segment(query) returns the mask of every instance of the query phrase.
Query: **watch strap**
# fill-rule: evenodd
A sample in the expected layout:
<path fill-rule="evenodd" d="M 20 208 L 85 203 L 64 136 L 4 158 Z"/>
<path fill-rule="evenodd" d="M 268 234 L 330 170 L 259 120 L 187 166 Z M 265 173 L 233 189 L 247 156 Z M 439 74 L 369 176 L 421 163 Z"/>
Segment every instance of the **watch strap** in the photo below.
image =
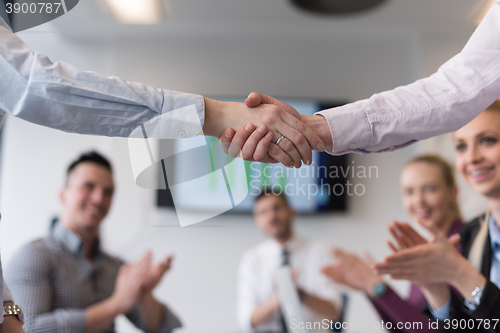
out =
<path fill-rule="evenodd" d="M 24 322 L 24 316 L 21 307 L 18 305 L 5 305 L 3 308 L 3 315 L 6 316 L 16 316 L 21 323 L 22 325 Z"/>

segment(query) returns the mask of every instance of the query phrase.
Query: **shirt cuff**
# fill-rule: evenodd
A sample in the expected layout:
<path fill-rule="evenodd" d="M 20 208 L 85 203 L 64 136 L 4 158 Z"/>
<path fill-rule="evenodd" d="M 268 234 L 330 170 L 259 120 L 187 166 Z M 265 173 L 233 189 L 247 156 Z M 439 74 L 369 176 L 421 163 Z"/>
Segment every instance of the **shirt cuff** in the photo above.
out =
<path fill-rule="evenodd" d="M 161 327 L 159 328 L 157 332 L 159 332 L 164 333 L 162 332 L 168 333 L 172 331 L 177 328 L 182 327 L 182 324 L 178 317 L 165 306 L 162 306 L 163 319 Z"/>
<path fill-rule="evenodd" d="M 84 333 L 86 328 L 86 315 L 84 309 L 61 309 L 55 311 L 54 315 L 56 319 L 57 323 L 57 327 L 61 328 L 61 332 L 67 332 Z"/>
<path fill-rule="evenodd" d="M 445 303 L 444 305 L 437 309 L 433 309 L 430 305 L 429 307 L 430 311 L 434 318 L 441 320 L 449 319 L 450 308 L 451 298 L 449 297 Z"/>
<path fill-rule="evenodd" d="M 148 137 L 152 138 L 171 139 L 178 139 L 194 137 L 201 133 L 205 119 L 205 111 L 204 98 L 199 95 L 173 91 L 168 91 L 168 95 L 165 98 L 161 116 L 151 120 L 150 122 L 158 121 L 157 126 L 145 126 Z M 160 133 L 154 133 L 155 130 Z"/>
<path fill-rule="evenodd" d="M 329 126 L 332 136 L 333 150 L 327 153 L 335 155 L 340 155 L 352 152 L 366 154 L 366 148 L 371 146 L 372 133 L 371 126 L 368 120 L 365 110 L 360 106 L 355 103 L 351 103 L 343 106 L 321 111 L 316 113 L 325 117 Z"/>

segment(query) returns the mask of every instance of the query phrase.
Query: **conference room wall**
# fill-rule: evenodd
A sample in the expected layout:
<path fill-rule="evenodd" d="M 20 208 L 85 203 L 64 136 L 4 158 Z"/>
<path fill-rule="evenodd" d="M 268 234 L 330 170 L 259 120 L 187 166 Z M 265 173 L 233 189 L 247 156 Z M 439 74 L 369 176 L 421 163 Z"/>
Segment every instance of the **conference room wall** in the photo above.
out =
<path fill-rule="evenodd" d="M 170 304 L 184 321 L 184 328 L 178 331 L 188 333 L 233 332 L 238 331 L 235 316 L 236 272 L 239 259 L 244 250 L 265 238 L 255 229 L 251 216 L 228 214 L 189 228 L 177 227 L 175 212 L 156 209 L 154 205 L 155 191 L 138 188 L 134 183 L 128 155 L 127 140 L 75 135 L 52 130 L 9 117 L 3 129 L 0 204 L 2 215 L 2 262 L 7 265 L 14 252 L 27 242 L 46 235 L 51 218 L 59 212 L 58 190 L 62 187 L 66 165 L 80 153 L 89 149 L 97 149 L 111 159 L 114 165 L 117 188 L 112 209 L 102 228 L 103 244 L 108 251 L 130 261 L 136 260 L 149 248 L 157 259 L 171 252 L 176 254 L 174 267 L 156 291 L 158 298 Z M 316 39 L 294 37 L 284 31 L 280 40 L 277 35 L 244 40 L 229 36 L 209 40 L 197 38 L 99 43 L 63 39 L 58 33 L 25 33 L 20 35 L 33 49 L 49 55 L 54 61 L 63 60 L 83 69 L 149 83 L 155 86 L 216 96 L 243 96 L 253 90 L 286 97 L 355 100 L 376 92 L 413 81 L 426 69 L 421 66 L 422 47 L 418 35 L 404 31 L 387 37 L 375 38 L 359 35 L 351 40 L 345 35 L 328 37 L 323 35 Z M 355 165 L 378 166 L 378 178 L 360 180 L 366 187 L 366 194 L 349 198 L 348 213 L 298 217 L 296 223 L 299 234 L 360 252 L 368 248 L 379 259 L 388 253 L 383 240 L 387 238 L 386 225 L 392 218 L 406 219 L 406 215 L 401 207 L 398 180 L 400 169 L 405 160 L 421 150 L 421 146 L 415 145 L 406 149 L 382 155 L 354 156 Z M 377 321 L 377 316 L 361 294 L 352 294 L 347 319 Z M 122 318 L 119 323 L 119 332 L 135 332 Z M 456 44 L 450 44 L 446 50 L 451 56 L 456 50 Z M 397 282 L 396 287 L 404 293 L 407 284 Z M 425 66 L 437 68 L 438 64 L 427 61 Z"/>

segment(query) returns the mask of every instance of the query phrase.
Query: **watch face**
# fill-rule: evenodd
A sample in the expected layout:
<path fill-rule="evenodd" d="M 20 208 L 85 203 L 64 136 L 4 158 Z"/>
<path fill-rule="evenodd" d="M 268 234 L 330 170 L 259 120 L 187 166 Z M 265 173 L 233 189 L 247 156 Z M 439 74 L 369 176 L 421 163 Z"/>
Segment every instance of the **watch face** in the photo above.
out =
<path fill-rule="evenodd" d="M 374 286 L 374 291 L 375 297 L 378 297 L 385 293 L 386 289 L 386 285 L 383 283 L 379 283 Z"/>
<path fill-rule="evenodd" d="M 480 301 L 484 287 L 483 288 L 475 287 L 471 295 L 471 297 L 469 303 L 475 306 L 478 306 L 480 303 Z"/>

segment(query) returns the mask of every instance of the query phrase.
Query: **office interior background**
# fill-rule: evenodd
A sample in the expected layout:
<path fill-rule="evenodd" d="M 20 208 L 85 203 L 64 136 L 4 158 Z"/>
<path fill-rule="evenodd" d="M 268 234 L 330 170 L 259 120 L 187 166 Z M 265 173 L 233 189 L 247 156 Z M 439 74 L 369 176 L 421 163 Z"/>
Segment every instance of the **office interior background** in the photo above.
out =
<path fill-rule="evenodd" d="M 298 10 L 287 0 L 169 0 L 161 3 L 165 16 L 158 24 L 144 25 L 124 24 L 105 11 L 97 0 L 86 0 L 61 18 L 18 34 L 33 50 L 47 55 L 54 61 L 65 61 L 81 69 L 170 89 L 220 97 L 244 97 L 254 90 L 278 97 L 314 100 L 355 101 L 432 74 L 441 64 L 460 51 L 493 1 L 479 0 L 391 0 L 364 14 L 332 16 L 316 15 Z M 176 255 L 173 267 L 156 290 L 157 297 L 171 306 L 184 322 L 182 333 L 221 333 L 238 332 L 235 312 L 237 269 L 240 257 L 244 251 L 265 238 L 256 228 L 250 214 L 224 214 L 190 227 L 180 228 L 175 211 L 156 207 L 156 191 L 136 187 L 130 164 L 127 139 L 84 136 L 58 132 L 8 116 L 1 138 L 1 176 L 0 191 L 2 260 L 5 268 L 14 253 L 24 244 L 48 233 L 50 221 L 60 210 L 59 195 L 68 163 L 82 152 L 95 149 L 109 157 L 113 164 L 116 192 L 111 210 L 102 227 L 102 243 L 107 251 L 128 261 L 136 260 L 149 248 L 158 259 L 172 252 Z M 450 135 L 444 135 L 390 153 L 351 156 L 356 166 L 378 166 L 378 178 L 358 179 L 367 188 L 363 196 L 349 196 L 347 212 L 300 216 L 296 220 L 296 229 L 301 235 L 361 253 L 367 249 L 379 260 L 389 253 L 384 241 L 389 237 L 386 226 L 392 219 L 408 220 L 400 201 L 399 173 L 406 160 L 421 152 L 439 152 L 453 163 L 454 155 Z M 345 320 L 379 321 L 377 315 L 363 295 L 351 291 Z M 483 210 L 486 205 L 460 180 L 460 200 L 465 218 L 469 219 Z M 118 332 L 137 332 L 124 318 L 119 318 Z M 404 295 L 407 291 L 407 282 L 395 282 L 395 287 Z"/>

